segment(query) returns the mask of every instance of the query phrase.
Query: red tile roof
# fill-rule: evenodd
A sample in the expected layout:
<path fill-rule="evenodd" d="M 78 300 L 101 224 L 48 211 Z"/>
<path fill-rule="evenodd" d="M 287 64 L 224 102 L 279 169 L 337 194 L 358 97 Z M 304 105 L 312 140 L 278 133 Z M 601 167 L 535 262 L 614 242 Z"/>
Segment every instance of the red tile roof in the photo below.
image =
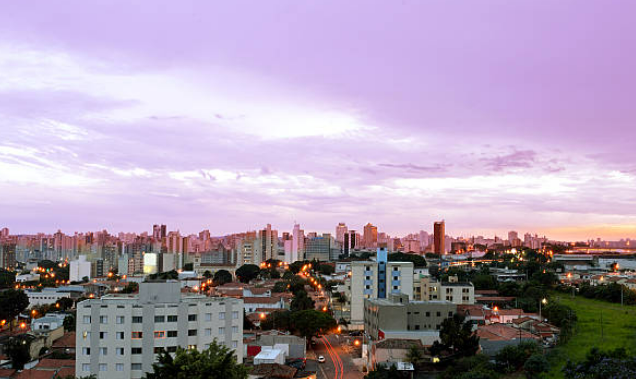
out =
<path fill-rule="evenodd" d="M 526 339 L 538 339 L 538 337 L 531 334 L 525 331 L 509 326 L 505 324 L 497 323 L 493 323 L 495 324 L 480 325 L 477 330 L 477 335 L 481 338 L 486 340 L 495 341 L 505 341 L 517 339 L 521 338 Z"/>
<path fill-rule="evenodd" d="M 52 379 L 55 375 L 55 371 L 51 370 L 40 370 L 28 369 L 20 372 L 16 374 L 13 378 L 16 379 Z"/>
<path fill-rule="evenodd" d="M 75 367 L 75 360 L 67 359 L 56 359 L 44 358 L 34 367 L 39 368 L 48 368 L 55 369 L 65 367 Z"/>
<path fill-rule="evenodd" d="M 65 367 L 58 371 L 57 374 L 56 378 L 60 378 L 64 379 L 68 377 L 75 377 L 75 368 Z"/>
<path fill-rule="evenodd" d="M 16 370 L 12 369 L 0 369 L 0 377 L 9 377 L 13 375 L 14 374 Z"/>
<path fill-rule="evenodd" d="M 56 340 L 55 341 L 52 346 L 55 348 L 72 348 L 76 347 L 76 334 L 74 331 L 66 333 L 63 336 Z"/>
<path fill-rule="evenodd" d="M 279 302 L 280 301 L 280 297 L 247 297 L 243 298 L 244 303 L 249 304 L 274 304 Z"/>

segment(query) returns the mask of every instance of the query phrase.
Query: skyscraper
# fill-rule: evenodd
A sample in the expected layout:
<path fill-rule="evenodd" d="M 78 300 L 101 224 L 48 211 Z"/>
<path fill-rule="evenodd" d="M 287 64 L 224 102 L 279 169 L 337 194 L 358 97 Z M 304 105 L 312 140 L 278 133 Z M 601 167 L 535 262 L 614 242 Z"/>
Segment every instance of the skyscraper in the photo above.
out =
<path fill-rule="evenodd" d="M 290 263 L 304 259 L 304 231 L 300 229 L 300 224 L 295 224 L 293 229 L 292 236 L 292 249 Z"/>
<path fill-rule="evenodd" d="M 440 255 L 445 254 L 445 221 L 434 222 L 434 253 Z"/>
<path fill-rule="evenodd" d="M 351 252 L 356 246 L 356 242 L 357 240 L 356 235 L 356 231 L 354 230 L 349 230 L 348 232 L 344 234 L 344 237 L 341 250 L 342 254 L 344 254 L 347 258 L 351 253 Z"/>
<path fill-rule="evenodd" d="M 277 230 L 272 230 L 271 224 L 267 224 L 266 228 L 259 231 L 259 240 L 261 257 L 260 262 L 263 262 L 270 259 L 278 259 L 278 235 Z"/>
<path fill-rule="evenodd" d="M 156 240 L 160 240 L 166 237 L 167 233 L 167 230 L 166 225 L 159 225 L 155 224 L 154 226 L 153 224 L 153 238 Z"/>
<path fill-rule="evenodd" d="M 364 226 L 364 247 L 368 249 L 372 249 L 377 247 L 377 237 L 378 232 L 377 231 L 377 227 L 373 225 L 369 222 L 368 224 Z"/>
<path fill-rule="evenodd" d="M 340 222 L 336 228 L 336 241 L 341 244 L 343 244 L 344 240 L 344 236 L 347 232 L 349 228 L 345 225 L 347 224 Z"/>

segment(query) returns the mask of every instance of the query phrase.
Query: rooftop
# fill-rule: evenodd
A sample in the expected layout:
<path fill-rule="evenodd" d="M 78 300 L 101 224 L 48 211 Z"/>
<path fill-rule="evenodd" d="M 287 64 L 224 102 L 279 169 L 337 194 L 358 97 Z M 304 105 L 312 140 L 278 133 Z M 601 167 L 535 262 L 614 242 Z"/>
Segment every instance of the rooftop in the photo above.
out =
<path fill-rule="evenodd" d="M 424 347 L 419 339 L 386 339 L 376 343 L 375 347 L 378 349 L 382 348 L 383 349 L 408 349 L 413 346 L 417 346 L 419 348 L 424 348 Z"/>

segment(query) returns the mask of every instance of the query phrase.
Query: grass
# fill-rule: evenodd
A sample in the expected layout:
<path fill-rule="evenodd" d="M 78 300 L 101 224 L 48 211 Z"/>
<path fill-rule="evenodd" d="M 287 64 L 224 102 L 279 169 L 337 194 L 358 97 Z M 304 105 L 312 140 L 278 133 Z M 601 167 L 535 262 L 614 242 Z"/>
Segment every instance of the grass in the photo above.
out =
<path fill-rule="evenodd" d="M 564 377 L 561 371 L 568 359 L 577 362 L 583 360 L 588 351 L 594 347 L 604 350 L 609 350 L 621 347 L 626 348 L 630 354 L 636 354 L 636 307 L 617 304 L 596 300 L 587 299 L 580 296 L 573 299 L 568 294 L 553 292 L 551 296 L 551 301 L 555 301 L 568 306 L 575 310 L 578 320 L 573 336 L 567 343 L 554 349 L 550 353 L 550 360 L 553 368 L 547 377 L 556 379 Z M 601 330 L 601 317 L 602 319 L 602 333 Z"/>

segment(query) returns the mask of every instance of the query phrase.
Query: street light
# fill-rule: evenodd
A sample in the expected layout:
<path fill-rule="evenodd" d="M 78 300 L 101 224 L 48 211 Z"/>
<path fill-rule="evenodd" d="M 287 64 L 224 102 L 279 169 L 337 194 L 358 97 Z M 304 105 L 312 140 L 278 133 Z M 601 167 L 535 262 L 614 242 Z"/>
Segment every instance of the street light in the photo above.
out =
<path fill-rule="evenodd" d="M 547 304 L 547 300 L 548 299 L 544 298 L 539 302 L 539 309 L 540 317 L 540 321 L 543 322 L 542 313 L 542 303 L 543 305 Z"/>

